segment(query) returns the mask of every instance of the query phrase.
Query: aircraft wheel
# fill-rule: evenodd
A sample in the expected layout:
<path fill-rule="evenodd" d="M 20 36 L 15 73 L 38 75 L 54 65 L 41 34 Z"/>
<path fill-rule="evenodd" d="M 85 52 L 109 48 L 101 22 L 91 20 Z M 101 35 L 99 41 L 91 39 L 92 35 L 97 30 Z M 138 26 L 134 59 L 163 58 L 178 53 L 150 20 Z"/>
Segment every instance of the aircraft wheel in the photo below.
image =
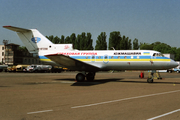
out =
<path fill-rule="evenodd" d="M 89 72 L 86 76 L 87 81 L 93 81 L 94 79 L 95 74 L 91 72 Z"/>
<path fill-rule="evenodd" d="M 85 79 L 85 75 L 81 73 L 78 73 L 76 76 L 77 83 L 78 82 L 83 82 Z"/>
<path fill-rule="evenodd" d="M 153 79 L 152 78 L 148 78 L 147 81 L 149 83 L 153 83 Z"/>

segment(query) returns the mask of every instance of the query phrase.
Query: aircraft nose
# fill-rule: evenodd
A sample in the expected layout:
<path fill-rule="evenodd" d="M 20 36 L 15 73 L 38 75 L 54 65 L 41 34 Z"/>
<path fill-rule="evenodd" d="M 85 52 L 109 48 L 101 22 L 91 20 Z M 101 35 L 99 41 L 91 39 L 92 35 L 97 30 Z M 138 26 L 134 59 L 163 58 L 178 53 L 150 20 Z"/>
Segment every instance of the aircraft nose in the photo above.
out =
<path fill-rule="evenodd" d="M 173 68 L 179 65 L 178 64 L 178 63 L 173 60 L 171 60 L 169 64 L 169 67 Z"/>

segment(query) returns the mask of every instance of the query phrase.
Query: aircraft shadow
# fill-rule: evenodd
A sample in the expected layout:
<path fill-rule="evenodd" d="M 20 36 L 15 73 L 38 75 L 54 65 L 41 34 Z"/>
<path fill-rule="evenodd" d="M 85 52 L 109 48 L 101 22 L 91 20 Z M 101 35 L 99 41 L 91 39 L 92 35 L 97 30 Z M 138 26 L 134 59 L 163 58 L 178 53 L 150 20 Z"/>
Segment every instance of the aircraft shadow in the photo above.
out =
<path fill-rule="evenodd" d="M 118 79 L 120 78 L 116 79 L 118 78 L 113 78 L 109 79 L 100 79 L 92 81 L 78 82 L 73 83 L 71 86 L 90 86 L 95 85 L 104 84 L 110 82 L 120 82 L 118 81 L 122 80 L 122 78 Z"/>
<path fill-rule="evenodd" d="M 72 86 L 89 86 L 103 84 L 109 82 L 119 82 L 117 81 L 124 79 L 122 78 L 117 78 L 119 79 L 115 78 L 109 78 L 107 79 L 97 79 L 93 81 L 76 82 L 71 85 Z M 75 81 L 75 79 L 70 79 L 72 78 L 68 79 L 56 79 L 54 80 L 61 81 Z"/>
<path fill-rule="evenodd" d="M 67 78 L 65 79 L 54 79 L 55 81 L 59 81 L 56 83 L 63 83 L 65 81 L 69 81 L 70 84 L 71 82 L 71 86 L 90 86 L 104 84 L 110 82 L 115 82 L 130 83 L 136 83 L 134 84 L 138 83 L 151 84 L 180 84 L 180 82 L 165 82 L 161 80 L 154 80 L 154 82 L 152 83 L 147 83 L 147 80 L 146 79 L 139 81 L 131 79 L 133 80 L 127 80 L 124 78 L 114 78 L 100 79 L 96 79 L 93 81 L 92 81 L 76 82 L 75 79 L 71 78 Z M 20 83 L 23 85 L 32 85 L 47 84 L 53 84 L 57 82 L 29 82 L 27 83 Z M 10 87 L 8 86 L 0 86 L 1 87 Z"/>
<path fill-rule="evenodd" d="M 72 86 L 91 86 L 95 85 L 104 84 L 110 82 L 117 82 L 132 83 L 143 83 L 147 84 L 147 80 L 145 79 L 142 81 L 135 81 L 127 80 L 129 81 L 123 80 L 126 78 L 110 78 L 106 79 L 96 79 L 93 81 L 76 82 L 71 85 Z M 160 80 L 154 80 L 154 82 L 152 83 L 148 83 L 151 84 L 180 84 L 180 82 L 164 82 Z M 65 80 L 70 81 L 75 81 L 75 79 L 55 79 L 61 81 L 61 80 L 64 81 L 64 80 L 67 81 Z M 133 77 L 132 79 L 134 79 Z"/>
<path fill-rule="evenodd" d="M 53 80 L 62 81 L 60 80 L 65 81 L 75 81 L 75 79 L 71 78 L 67 78 L 65 79 L 55 79 Z"/>

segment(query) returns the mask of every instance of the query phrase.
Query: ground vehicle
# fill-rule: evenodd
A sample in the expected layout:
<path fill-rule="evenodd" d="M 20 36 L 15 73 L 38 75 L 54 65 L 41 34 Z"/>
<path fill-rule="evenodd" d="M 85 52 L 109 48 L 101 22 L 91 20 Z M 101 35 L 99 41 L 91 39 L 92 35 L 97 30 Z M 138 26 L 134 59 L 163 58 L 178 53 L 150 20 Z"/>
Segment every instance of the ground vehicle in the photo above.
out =
<path fill-rule="evenodd" d="M 178 66 L 174 68 L 173 67 L 173 71 L 178 72 L 176 73 L 180 73 L 180 62 L 179 61 L 175 61 L 178 63 Z"/>
<path fill-rule="evenodd" d="M 16 72 L 16 66 L 15 65 L 13 66 L 8 66 L 7 68 L 7 72 Z"/>
<path fill-rule="evenodd" d="M 179 66 L 175 68 L 174 67 L 174 71 L 178 73 L 180 73 L 180 66 Z"/>
<path fill-rule="evenodd" d="M 51 70 L 52 73 L 59 73 L 64 70 L 63 69 L 62 67 L 54 66 L 53 66 Z"/>
<path fill-rule="evenodd" d="M 50 65 L 35 65 L 33 64 L 29 66 L 26 68 L 27 73 L 28 72 L 50 72 L 52 68 L 52 66 Z"/>
<path fill-rule="evenodd" d="M 1 72 L 5 69 L 7 69 L 8 65 L 0 65 L 0 72 Z"/>
<path fill-rule="evenodd" d="M 23 72 L 23 70 L 27 68 L 29 65 L 17 65 L 16 67 L 16 71 L 19 72 Z"/>

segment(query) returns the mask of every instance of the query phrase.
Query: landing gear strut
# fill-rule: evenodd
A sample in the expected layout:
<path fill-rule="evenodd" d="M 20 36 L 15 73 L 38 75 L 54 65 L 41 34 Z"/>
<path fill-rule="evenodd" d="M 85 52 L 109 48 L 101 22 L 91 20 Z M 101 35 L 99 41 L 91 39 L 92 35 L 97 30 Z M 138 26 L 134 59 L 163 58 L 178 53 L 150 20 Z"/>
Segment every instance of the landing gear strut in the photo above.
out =
<path fill-rule="evenodd" d="M 93 81 L 95 76 L 95 73 L 93 72 L 89 72 L 87 75 L 84 71 L 84 73 L 78 73 L 76 76 L 76 80 L 77 82 L 81 82 L 85 81 L 85 77 L 87 81 Z"/>
<path fill-rule="evenodd" d="M 148 83 L 153 83 L 153 79 L 162 79 L 162 78 L 159 73 L 160 72 L 156 72 L 156 70 L 152 70 L 152 72 L 150 72 L 148 77 L 147 80 Z M 155 72 L 155 76 L 154 74 Z"/>
<path fill-rule="evenodd" d="M 149 83 L 153 83 L 153 78 L 147 78 L 147 82 Z"/>
<path fill-rule="evenodd" d="M 153 83 L 154 73 L 157 71 L 151 71 L 153 72 L 149 73 L 149 75 L 147 79 L 148 84 L 149 83 Z"/>

